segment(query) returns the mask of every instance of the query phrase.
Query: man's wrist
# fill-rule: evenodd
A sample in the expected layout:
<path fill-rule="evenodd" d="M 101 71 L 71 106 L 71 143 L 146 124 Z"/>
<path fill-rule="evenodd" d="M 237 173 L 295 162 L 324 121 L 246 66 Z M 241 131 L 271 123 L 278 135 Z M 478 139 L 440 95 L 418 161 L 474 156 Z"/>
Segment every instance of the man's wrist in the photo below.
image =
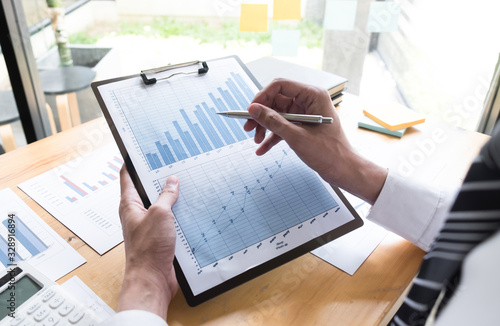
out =
<path fill-rule="evenodd" d="M 336 180 L 325 180 L 328 182 L 337 186 L 362 199 L 372 205 L 377 199 L 382 189 L 388 174 L 387 169 L 383 168 L 368 160 L 354 152 L 348 152 L 345 157 L 341 158 L 344 163 L 336 173 L 337 175 Z"/>
<path fill-rule="evenodd" d="M 142 310 L 151 312 L 156 314 L 162 318 L 166 319 L 168 307 L 173 295 L 169 289 L 167 280 L 162 273 L 153 271 L 145 267 L 140 268 L 126 268 L 124 277 L 117 311 L 134 310 Z"/>

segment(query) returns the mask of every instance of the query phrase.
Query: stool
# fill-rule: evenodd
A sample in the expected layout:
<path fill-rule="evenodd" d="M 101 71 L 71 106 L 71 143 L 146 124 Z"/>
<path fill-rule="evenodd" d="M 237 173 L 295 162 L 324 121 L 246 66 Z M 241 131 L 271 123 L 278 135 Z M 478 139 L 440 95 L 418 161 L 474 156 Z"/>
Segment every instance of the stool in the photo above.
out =
<path fill-rule="evenodd" d="M 3 143 L 5 151 L 8 152 L 17 148 L 13 131 L 11 123 L 18 121 L 20 119 L 15 100 L 12 91 L 0 91 L 0 137 Z"/>
<path fill-rule="evenodd" d="M 57 109 L 61 126 L 61 130 L 66 130 L 81 123 L 80 115 L 76 96 L 76 92 L 87 88 L 94 79 L 96 75 L 95 71 L 88 67 L 80 66 L 72 66 L 68 67 L 59 67 L 54 69 L 40 70 L 39 74 L 44 94 L 47 95 L 55 95 Z"/>

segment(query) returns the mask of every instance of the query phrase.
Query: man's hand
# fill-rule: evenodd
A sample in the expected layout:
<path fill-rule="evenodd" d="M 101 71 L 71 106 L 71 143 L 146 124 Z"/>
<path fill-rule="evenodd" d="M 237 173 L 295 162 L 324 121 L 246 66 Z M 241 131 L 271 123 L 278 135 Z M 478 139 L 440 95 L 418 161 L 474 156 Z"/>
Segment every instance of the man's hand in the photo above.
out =
<path fill-rule="evenodd" d="M 333 185 L 338 186 L 352 193 L 373 204 L 381 190 L 387 175 L 387 171 L 359 156 L 349 143 L 341 126 L 339 118 L 331 102 L 330 96 L 326 90 L 285 79 L 277 79 L 260 91 L 249 106 L 248 111 L 254 120 L 248 120 L 243 128 L 248 132 L 256 128 L 255 142 L 262 145 L 257 149 L 257 155 L 263 155 L 281 140 L 285 140 L 288 144 L 302 160 L 306 164 L 317 172 L 326 181 Z M 276 112 L 322 115 L 328 117 L 333 117 L 333 124 L 319 124 L 292 123 L 281 116 Z M 271 134 L 265 139 L 266 130 L 271 130 Z"/>
<path fill-rule="evenodd" d="M 146 210 L 124 165 L 120 173 L 121 193 L 121 199 L 119 211 L 123 230 L 126 256 L 126 269 L 119 301 L 118 311 L 136 309 L 150 311 L 165 319 L 169 302 L 175 294 L 178 288 L 173 265 L 176 233 L 174 226 L 174 217 L 171 209 L 178 197 L 179 187 L 178 179 L 173 175 L 168 178 L 161 194 L 155 203 Z"/>

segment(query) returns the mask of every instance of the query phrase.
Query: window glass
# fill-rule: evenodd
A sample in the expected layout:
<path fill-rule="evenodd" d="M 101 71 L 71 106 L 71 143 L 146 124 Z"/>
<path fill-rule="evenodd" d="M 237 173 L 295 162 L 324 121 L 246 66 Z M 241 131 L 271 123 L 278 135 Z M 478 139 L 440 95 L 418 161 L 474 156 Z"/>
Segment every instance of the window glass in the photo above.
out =
<path fill-rule="evenodd" d="M 19 117 L 17 107 L 12 90 L 7 69 L 2 51 L 0 46 L 0 154 L 2 154 L 18 147 L 26 145 L 26 140 Z"/>
<path fill-rule="evenodd" d="M 398 29 L 391 33 L 380 33 L 376 50 L 394 79 L 398 88 L 407 105 L 433 118 L 464 128 L 475 130 L 483 109 L 483 104 L 500 51 L 500 44 L 497 33 L 500 29 L 498 14 L 500 10 L 500 4 L 495 1 L 450 1 L 402 0 Z"/>
<path fill-rule="evenodd" d="M 117 1 L 65 1 L 61 2 L 66 11 L 64 25 L 74 66 L 87 66 L 96 73 L 95 80 L 137 73 L 141 70 L 173 63 L 237 54 L 245 62 L 268 56 L 331 72 L 349 79 L 348 92 L 371 99 L 388 99 L 400 102 L 434 119 L 469 129 L 475 129 L 483 107 L 484 99 L 499 52 L 499 46 L 494 33 L 499 30 L 497 15 L 500 4 L 494 1 L 450 1 L 405 0 L 383 1 L 355 0 L 315 0 L 289 1 L 287 7 L 279 0 L 239 1 L 226 0 L 146 1 L 123 0 Z M 24 0 L 23 4 L 30 29 L 32 46 L 40 71 L 55 69 L 60 65 L 55 36 L 48 21 L 49 13 L 46 0 Z M 82 123 L 100 116 L 100 110 L 89 87 L 75 91 Z M 247 25 L 242 24 L 242 5 L 267 5 L 268 15 Z M 58 131 L 61 127 L 56 95 L 46 92 L 46 101 L 52 110 Z M 264 28 L 252 24 L 258 21 L 265 23 L 264 32 L 241 32 L 240 28 Z M 298 3 L 300 11 L 294 9 Z"/>

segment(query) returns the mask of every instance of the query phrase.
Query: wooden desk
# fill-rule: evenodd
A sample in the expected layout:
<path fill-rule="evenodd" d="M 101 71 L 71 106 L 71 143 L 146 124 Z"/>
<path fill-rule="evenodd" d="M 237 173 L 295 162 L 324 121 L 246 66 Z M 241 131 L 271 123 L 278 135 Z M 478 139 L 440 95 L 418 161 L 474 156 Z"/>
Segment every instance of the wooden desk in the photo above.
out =
<path fill-rule="evenodd" d="M 170 326 L 183 325 L 325 325 L 329 324 L 346 325 L 376 325 L 387 322 L 401 301 L 402 295 L 416 273 L 423 255 L 422 251 L 405 240 L 390 233 L 352 277 L 311 254 L 307 254 L 268 273 L 194 308 L 187 306 L 181 292 L 176 295 L 169 309 L 168 322 Z M 10 187 L 57 232 L 87 259 L 87 263 L 58 281 L 62 283 L 74 275 L 78 276 L 112 308 L 116 310 L 124 269 L 124 247 L 122 243 L 101 257 L 15 186 L 20 183 L 112 141 L 108 128 L 103 119 L 98 119 L 0 156 L 0 188 Z M 465 174 L 468 166 L 488 137 L 481 134 L 465 131 L 429 121 L 408 131 L 401 140 L 393 137 L 359 129 L 356 123 L 361 104 L 356 97 L 345 95 L 345 99 L 339 110 L 344 128 L 354 143 L 365 147 L 366 154 L 374 153 L 389 161 L 393 161 L 396 169 L 405 159 L 416 164 L 413 176 L 420 177 L 426 171 L 433 171 L 432 182 L 444 184 L 458 183 Z M 420 143 L 429 144 L 427 140 L 437 133 L 445 134 L 447 140 L 435 143 L 434 150 L 429 146 L 421 163 L 417 160 Z M 439 168 L 444 161 L 445 168 Z"/>

